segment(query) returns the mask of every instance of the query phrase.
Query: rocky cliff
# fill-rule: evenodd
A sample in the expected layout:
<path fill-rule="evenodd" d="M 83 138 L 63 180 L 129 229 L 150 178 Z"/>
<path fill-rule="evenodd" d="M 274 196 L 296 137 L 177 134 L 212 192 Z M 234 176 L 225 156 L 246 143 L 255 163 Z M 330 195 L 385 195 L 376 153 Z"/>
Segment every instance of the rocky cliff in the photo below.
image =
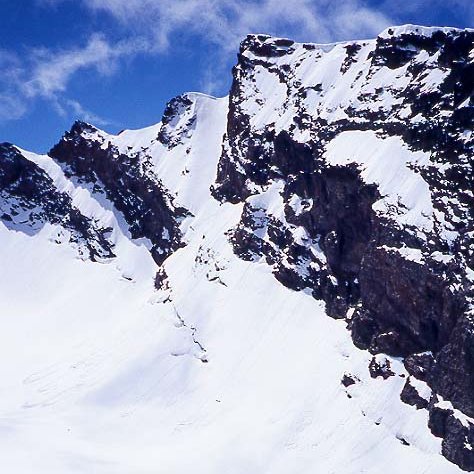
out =
<path fill-rule="evenodd" d="M 247 260 L 264 256 L 279 281 L 293 289 L 309 289 L 315 297 L 325 300 L 328 315 L 346 319 L 355 344 L 372 352 L 406 358 L 409 375 L 426 380 L 434 392 L 428 405 L 433 432 L 444 437 L 443 452 L 449 459 L 469 470 L 474 470 L 474 424 L 456 418 L 456 409 L 474 417 L 474 323 L 472 319 L 474 235 L 473 167 L 474 91 L 474 32 L 408 27 L 386 29 L 376 40 L 321 46 L 251 35 L 242 43 L 231 92 L 228 124 L 214 194 L 218 199 L 244 203 L 243 217 L 231 237 L 236 253 Z M 440 408 L 439 399 L 450 400 L 454 409 Z"/>
<path fill-rule="evenodd" d="M 474 123 L 474 30 L 407 26 L 389 28 L 375 39 L 326 45 L 304 44 L 263 35 L 250 35 L 241 43 L 229 98 L 217 99 L 190 93 L 170 100 L 161 123 L 146 129 L 112 135 L 79 121 L 44 158 L 5 144 L 0 147 L 0 218 L 7 228 L 33 233 L 47 223 L 93 260 L 114 260 L 119 232 L 125 233 L 135 246 L 144 241 L 156 264 L 156 289 L 164 305 L 171 305 L 179 325 L 191 333 L 192 346 L 200 361 L 208 362 L 206 336 L 199 335 L 199 325 L 207 325 L 204 315 L 191 324 L 176 309 L 180 297 L 186 309 L 191 297 L 168 274 L 188 275 L 184 269 L 192 265 L 191 277 L 205 279 L 206 308 L 215 306 L 221 291 L 232 291 L 239 286 L 228 274 L 230 258 L 223 249 L 229 242 L 235 255 L 254 269 L 264 264 L 278 284 L 325 304 L 325 314 L 344 323 L 356 347 L 370 354 L 366 375 L 397 387 L 395 379 L 403 378 L 402 389 L 394 395 L 418 410 L 426 410 L 430 432 L 442 439 L 442 455 L 466 471 L 474 471 L 474 177 L 473 173 Z M 346 374 L 341 378 L 348 397 L 367 382 L 356 375 Z M 190 263 L 173 270 L 173 262 L 189 252 Z M 215 218 L 215 230 L 201 223 Z M 398 433 L 395 438 L 405 446 L 411 444 Z M 87 192 L 87 205 L 77 196 Z M 104 218 L 105 208 L 116 216 Z"/>

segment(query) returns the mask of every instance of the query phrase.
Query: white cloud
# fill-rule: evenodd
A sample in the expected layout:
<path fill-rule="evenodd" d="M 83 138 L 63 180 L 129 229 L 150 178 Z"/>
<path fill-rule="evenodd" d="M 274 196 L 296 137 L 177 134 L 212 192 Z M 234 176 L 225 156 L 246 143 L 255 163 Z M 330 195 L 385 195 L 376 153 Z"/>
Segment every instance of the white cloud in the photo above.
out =
<path fill-rule="evenodd" d="M 396 23 L 408 23 L 438 26 L 449 26 L 464 25 L 469 28 L 474 22 L 474 3 L 470 0 L 413 0 L 409 1 L 403 0 L 383 0 L 379 6 L 381 11 L 391 11 L 395 13 L 398 19 Z"/>
<path fill-rule="evenodd" d="M 324 42 L 376 34 L 391 23 L 389 18 L 384 14 L 368 8 L 362 0 L 341 0 L 337 2 L 326 0 L 184 0 L 81 0 L 90 10 L 106 12 L 118 20 L 124 27 L 137 31 L 144 31 L 154 37 L 157 48 L 166 48 L 177 33 L 194 34 L 225 49 L 235 49 L 236 45 L 248 32 L 266 32 L 283 36 L 295 36 L 300 40 Z M 353 22 L 347 21 L 352 14 Z"/>
<path fill-rule="evenodd" d="M 27 110 L 26 103 L 20 98 L 16 97 L 14 93 L 0 93 L 0 121 L 15 120 L 20 118 L 24 115 Z"/>
<path fill-rule="evenodd" d="M 263 32 L 280 36 L 289 36 L 298 40 L 322 42 L 374 35 L 391 23 L 386 16 L 366 7 L 362 0 L 341 0 L 337 2 L 326 0 L 103 0 L 81 0 L 86 9 L 99 16 L 106 14 L 116 21 L 117 31 L 113 32 L 123 39 L 113 42 L 102 34 L 93 35 L 86 44 L 67 50 L 33 50 L 21 60 L 0 53 L 0 85 L 4 86 L 0 94 L 0 118 L 18 118 L 26 111 L 28 102 L 40 98 L 49 100 L 58 113 L 66 115 L 73 113 L 100 119 L 80 108 L 80 104 L 65 97 L 71 80 L 79 73 L 94 71 L 100 75 L 112 74 L 120 67 L 121 59 L 141 54 L 158 54 L 170 51 L 175 43 L 191 45 L 197 37 L 208 50 L 210 67 L 201 81 L 208 92 L 219 90 L 224 67 L 237 49 L 239 42 L 249 33 Z M 38 4 L 47 8 L 69 0 L 37 0 Z"/>
<path fill-rule="evenodd" d="M 112 45 L 101 35 L 93 35 L 84 47 L 80 47 L 70 50 L 53 52 L 47 50 L 35 51 L 31 57 L 32 71 L 29 79 L 21 86 L 26 97 L 53 97 L 59 92 L 64 92 L 68 83 L 74 74 L 83 69 L 94 69 L 102 75 L 110 74 L 116 69 L 118 60 L 125 55 L 135 54 L 140 51 L 141 42 L 125 41 Z"/>
<path fill-rule="evenodd" d="M 99 126 L 116 125 L 109 120 L 102 117 L 84 108 L 82 104 L 75 100 L 71 99 L 66 99 L 65 103 L 70 109 L 75 119 L 79 119 L 94 125 Z"/>
<path fill-rule="evenodd" d="M 28 109 L 28 104 L 35 99 L 40 98 L 48 100 L 56 112 L 63 117 L 72 116 L 89 121 L 93 121 L 99 125 L 105 125 L 109 122 L 84 109 L 79 102 L 64 97 L 71 79 L 79 72 L 85 70 L 94 70 L 101 75 L 109 75 L 116 71 L 122 58 L 135 55 L 149 49 L 149 44 L 139 38 L 127 39 L 111 45 L 104 36 L 96 34 L 92 36 L 86 44 L 69 50 L 58 50 L 34 49 L 21 61 L 18 57 L 8 52 L 0 51 L 0 84 L 2 88 L 0 95 L 0 120 L 19 119 Z"/>

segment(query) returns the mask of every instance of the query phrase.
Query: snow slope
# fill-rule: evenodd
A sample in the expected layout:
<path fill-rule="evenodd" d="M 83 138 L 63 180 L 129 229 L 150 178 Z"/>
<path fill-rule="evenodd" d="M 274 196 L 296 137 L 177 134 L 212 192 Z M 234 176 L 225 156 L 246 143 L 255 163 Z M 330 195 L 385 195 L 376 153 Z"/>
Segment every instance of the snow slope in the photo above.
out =
<path fill-rule="evenodd" d="M 375 361 L 393 373 L 389 379 L 369 375 L 372 353 L 355 348 L 344 321 L 327 317 L 324 303 L 315 299 L 309 290 L 293 291 L 278 282 L 264 256 L 246 262 L 237 256 L 228 237 L 239 224 L 245 203 L 218 202 L 212 195 L 226 127 L 228 98 L 216 99 L 199 94 L 187 94 L 176 117 L 142 130 L 126 130 L 115 136 L 97 129 L 86 138 L 104 149 L 112 147 L 137 159 L 142 167 L 157 176 L 176 203 L 191 212 L 179 225 L 184 245 L 171 253 L 160 270 L 150 254 L 150 241 L 131 238 L 125 219 L 112 202 L 86 182 L 69 175 L 52 158 L 19 150 L 22 155 L 49 175 L 57 188 L 70 196 L 76 209 L 102 227 L 109 227 L 114 256 L 94 262 L 82 256 L 66 239 L 54 240 L 62 225 L 47 223 L 31 234 L 9 228 L 0 220 L 0 316 L 2 323 L 0 342 L 0 464 L 8 473 L 93 474 L 272 473 L 397 474 L 401 472 L 443 474 L 463 472 L 441 455 L 441 441 L 427 429 L 428 412 L 403 403 L 399 398 L 408 376 L 401 359 L 378 354 Z M 327 146 L 325 158 L 336 167 L 355 162 L 365 179 L 383 189 L 376 209 L 402 201 L 405 213 L 397 216 L 402 225 L 431 226 L 433 209 L 428 185 L 408 165 L 426 163 L 426 154 L 411 151 L 394 138 L 379 138 L 373 132 L 345 131 Z M 252 114 L 254 129 L 276 118 L 275 127 L 285 127 L 294 110 L 280 103 L 277 91 L 282 85 L 263 75 L 255 78 L 254 87 L 276 91 L 260 114 Z M 277 180 L 249 198 L 247 203 L 284 220 L 281 183 Z M 312 83 L 329 81 L 343 45 L 334 45 L 323 56 L 324 65 L 313 72 Z M 349 87 L 345 83 L 328 92 L 325 104 L 327 114 L 342 114 L 342 105 L 330 110 L 332 92 L 346 106 L 338 91 Z M 297 213 L 309 206 L 296 194 L 291 202 Z M 430 388 L 418 380 L 417 390 L 422 398 L 430 398 Z M 294 237 L 309 242 L 303 227 L 293 226 Z M 354 382 L 347 387 L 340 382 L 346 374 Z M 161 286 L 154 281 L 157 271 L 164 275 Z M 166 125 L 166 141 L 157 139 Z M 390 155 L 397 155 L 396 163 L 384 161 Z M 309 243 L 313 250 L 321 252 L 315 241 Z M 366 54 L 367 41 L 358 54 Z M 294 136 L 304 142 L 304 134 Z"/>
<path fill-rule="evenodd" d="M 397 376 L 388 382 L 370 378 L 367 371 L 370 354 L 354 349 L 343 323 L 326 317 L 323 306 L 307 294 L 293 292 L 277 284 L 265 263 L 255 264 L 237 260 L 223 233 L 239 219 L 239 205 L 220 205 L 210 200 L 188 234 L 189 246 L 174 253 L 165 266 L 170 279 L 171 301 L 153 291 L 150 259 L 142 263 L 132 282 L 123 279 L 116 263 L 96 264 L 76 259 L 70 249 L 59 249 L 41 237 L 18 236 L 2 229 L 2 267 L 13 270 L 1 282 L 1 314 L 8 317 L 1 335 L 2 365 L 2 410 L 1 423 L 2 465 L 16 473 L 47 472 L 153 473 L 212 472 L 331 472 L 358 473 L 399 472 L 408 465 L 416 472 L 445 473 L 459 471 L 439 455 L 439 442 L 425 429 L 426 415 L 398 400 L 405 379 Z M 349 399 L 340 381 L 345 371 L 359 377 L 360 383 L 347 390 L 353 398 Z M 201 349 L 192 341 L 191 327 L 196 327 L 194 337 L 204 349 L 208 363 L 201 362 Z M 400 363 L 392 361 L 394 371 L 406 374 Z M 205 255 L 209 263 L 195 263 L 197 255 Z M 217 262 L 219 281 L 210 281 Z M 140 249 L 127 255 L 136 259 Z"/>

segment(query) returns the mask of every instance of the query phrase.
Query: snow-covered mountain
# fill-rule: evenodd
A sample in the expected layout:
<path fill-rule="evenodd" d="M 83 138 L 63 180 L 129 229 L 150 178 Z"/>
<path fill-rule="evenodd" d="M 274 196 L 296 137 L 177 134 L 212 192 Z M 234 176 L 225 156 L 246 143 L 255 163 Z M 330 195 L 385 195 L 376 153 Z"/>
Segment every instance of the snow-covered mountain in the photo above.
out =
<path fill-rule="evenodd" d="M 192 92 L 170 100 L 161 122 L 142 130 L 125 130 L 115 136 L 78 121 L 46 155 L 37 155 L 7 143 L 0 145 L 0 314 L 3 322 L 0 337 L 0 462 L 10 473 L 272 473 L 451 473 L 474 470 L 474 197 L 473 156 L 474 104 L 474 30 L 406 26 L 389 28 L 373 40 L 324 45 L 306 44 L 254 34 L 242 41 L 229 97 L 218 99 Z"/>

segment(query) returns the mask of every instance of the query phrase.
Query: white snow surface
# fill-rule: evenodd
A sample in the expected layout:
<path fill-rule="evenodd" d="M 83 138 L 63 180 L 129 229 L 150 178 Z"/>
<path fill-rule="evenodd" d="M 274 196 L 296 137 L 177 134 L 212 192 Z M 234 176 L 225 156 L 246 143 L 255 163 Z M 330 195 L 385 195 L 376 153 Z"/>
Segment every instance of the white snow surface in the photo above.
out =
<path fill-rule="evenodd" d="M 446 33 L 457 31 L 461 31 L 460 29 L 452 27 L 430 27 L 411 24 L 405 24 L 398 26 L 390 27 L 386 28 L 383 32 L 379 34 L 379 37 L 384 38 L 388 38 L 394 36 L 400 36 L 404 34 L 414 34 L 422 36 L 431 37 L 435 33 L 439 31 Z M 466 27 L 466 31 L 474 31 L 471 29 Z"/>
<path fill-rule="evenodd" d="M 374 131 L 347 131 L 341 133 L 327 145 L 326 158 L 329 164 L 343 166 L 353 163 L 357 165 L 360 170 L 362 179 L 369 184 L 376 184 L 383 198 L 372 205 L 375 211 L 390 216 L 396 207 L 399 213 L 394 219 L 401 225 L 410 225 L 429 232 L 433 227 L 433 208 L 429 186 L 418 171 L 413 170 L 412 165 L 423 166 L 429 164 L 429 153 L 418 151 L 414 152 L 410 150 L 399 137 L 391 137 L 379 138 Z"/>
<path fill-rule="evenodd" d="M 266 262 L 245 262 L 235 256 L 225 234 L 238 223 L 243 205 L 220 204 L 210 196 L 224 133 L 227 100 L 195 95 L 196 126 L 179 146 L 169 150 L 155 140 L 160 125 L 112 136 L 99 131 L 96 138 L 141 153 L 180 205 L 187 207 L 195 215 L 181 224 L 187 245 L 165 260 L 169 289 L 155 290 L 153 283 L 157 268 L 148 252 L 146 242 L 131 241 L 114 207 L 68 179 L 48 157 L 23 152 L 26 157 L 41 166 L 62 190 L 68 191 L 82 212 L 112 226 L 117 257 L 101 263 L 80 260 L 72 247 L 49 241 L 55 227 L 47 225 L 32 237 L 0 226 L 0 314 L 3 329 L 0 334 L 0 463 L 5 472 L 16 474 L 183 474 L 244 474 L 280 473 L 395 474 L 402 472 L 445 474 L 462 472 L 440 455 L 440 441 L 429 433 L 426 412 L 401 403 L 399 396 L 407 375 L 400 360 L 390 359 L 395 376 L 386 380 L 370 378 L 368 368 L 371 355 L 354 347 L 344 323 L 327 317 L 323 305 L 306 292 L 290 291 L 277 282 Z M 419 204 L 413 201 L 412 192 L 426 192 L 415 174 L 404 166 L 408 161 L 425 159 L 402 148 L 399 143 L 367 134 L 339 136 L 328 149 L 330 160 L 352 160 L 362 167 L 365 178 L 381 185 L 390 200 L 396 191 L 408 208 L 403 220 L 418 222 L 429 209 L 429 195 Z M 279 192 L 271 192 L 253 200 L 276 213 L 282 212 Z M 346 372 L 359 380 L 345 389 L 340 380 Z M 392 154 L 379 166 L 376 158 L 396 150 L 396 163 L 391 167 Z M 358 146 L 370 151 L 368 160 L 361 164 Z M 411 183 L 404 191 L 397 187 L 401 178 Z"/>

